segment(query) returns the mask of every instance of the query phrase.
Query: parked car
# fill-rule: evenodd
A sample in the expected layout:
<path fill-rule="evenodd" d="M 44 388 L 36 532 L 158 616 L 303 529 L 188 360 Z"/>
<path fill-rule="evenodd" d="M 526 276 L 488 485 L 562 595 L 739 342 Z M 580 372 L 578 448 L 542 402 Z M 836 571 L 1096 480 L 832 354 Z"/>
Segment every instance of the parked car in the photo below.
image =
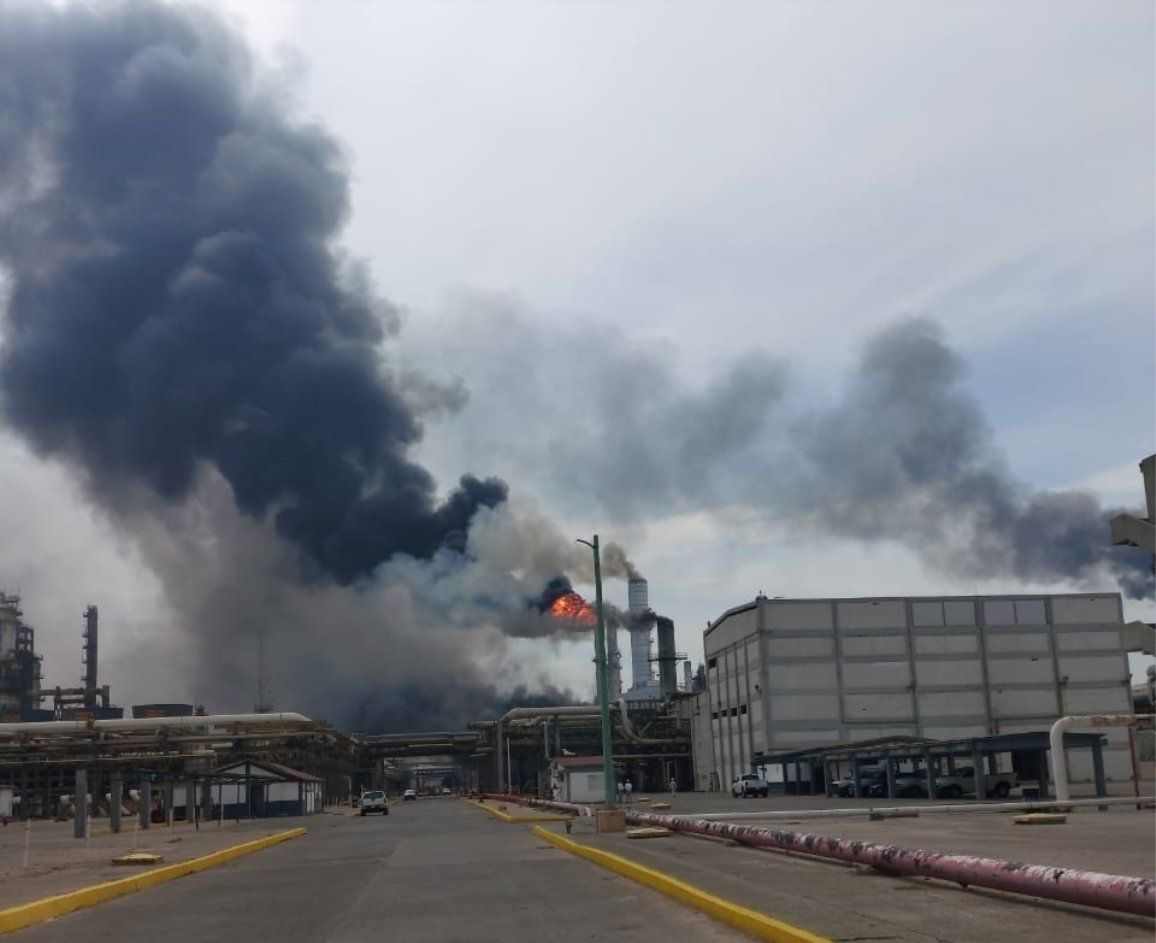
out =
<path fill-rule="evenodd" d="M 370 791 L 362 791 L 360 799 L 360 815 L 363 816 L 373 812 L 378 812 L 384 815 L 389 815 L 389 810 L 386 795 L 384 791 L 376 790 Z"/>
<path fill-rule="evenodd" d="M 417 797 L 417 794 L 415 790 L 411 788 L 412 789 L 406 789 L 403 794 L 403 801 L 416 801 Z"/>
<path fill-rule="evenodd" d="M 975 770 L 972 766 L 957 768 L 953 774 L 937 777 L 935 781 L 936 794 L 937 798 L 958 798 L 966 794 L 976 794 Z M 1008 796 L 1011 790 L 1017 783 L 1015 775 L 1010 773 L 984 774 L 983 781 L 985 796 L 1002 798 Z"/>
<path fill-rule="evenodd" d="M 749 773 L 737 776 L 731 784 L 732 797 L 745 798 L 751 796 L 767 797 L 769 793 L 769 784 L 757 774 Z"/>
<path fill-rule="evenodd" d="M 885 774 L 882 770 L 874 769 L 861 769 L 860 774 L 860 783 L 862 788 L 863 796 L 886 795 L 886 779 Z M 831 783 L 829 788 L 832 794 L 839 797 L 856 797 L 855 779 L 851 776 L 837 779 Z"/>
<path fill-rule="evenodd" d="M 926 776 L 921 774 L 908 774 L 897 776 L 894 781 L 894 793 L 897 798 L 924 798 L 928 797 Z"/>

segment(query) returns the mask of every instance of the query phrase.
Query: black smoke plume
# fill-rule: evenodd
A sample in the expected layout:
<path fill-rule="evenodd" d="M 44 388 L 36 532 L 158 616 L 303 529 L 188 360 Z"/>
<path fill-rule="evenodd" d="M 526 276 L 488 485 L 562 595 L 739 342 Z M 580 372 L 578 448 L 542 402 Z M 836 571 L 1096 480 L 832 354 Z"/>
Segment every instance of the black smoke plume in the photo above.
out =
<path fill-rule="evenodd" d="M 900 544 L 915 551 L 926 564 L 959 582 L 1012 577 L 1037 583 L 1068 582 L 1096 591 L 1114 583 L 1132 599 L 1153 596 L 1151 556 L 1132 548 L 1110 546 L 1109 519 L 1119 512 L 1084 491 L 1037 489 L 1014 476 L 977 402 L 963 386 L 967 365 L 932 318 L 901 319 L 869 339 L 849 373 L 825 378 L 825 388 L 800 396 L 789 378 L 789 365 L 754 353 L 690 379 L 678 373 L 668 358 L 612 328 L 543 328 L 509 301 L 475 293 L 437 325 L 441 362 L 462 372 L 469 383 L 469 365 L 479 361 L 512 380 L 501 388 L 479 388 L 465 409 L 439 432 L 472 447 L 491 430 L 486 417 L 503 417 L 503 461 L 513 468 L 542 458 L 541 434 L 562 402 L 570 419 L 564 435 L 548 443 L 551 503 L 575 512 L 597 505 L 619 522 L 640 522 L 659 515 L 717 513 L 722 520 L 810 539 L 824 536 Z M 1150 430 L 1138 430 L 1135 454 L 1107 459 L 1115 464 L 1152 451 Z M 552 368 L 557 350 L 565 350 L 570 368 L 564 376 Z M 492 337 L 519 337 L 516 352 L 493 344 Z M 484 327 L 469 315 L 480 309 L 487 312 Z M 833 574 L 831 593 L 838 594 L 838 576 Z"/>
<path fill-rule="evenodd" d="M 43 454 L 63 458 L 82 469 L 94 494 L 115 508 L 140 484 L 168 503 L 188 498 L 206 467 L 225 477 L 238 509 L 258 520 L 273 514 L 278 534 L 298 547 L 309 572 L 352 583 L 399 553 L 426 559 L 446 543 L 459 547 L 477 509 L 506 499 L 504 482 L 468 476 L 439 504 L 432 475 L 408 456 L 423 430 L 400 382 L 381 362 L 380 342 L 397 327 L 397 312 L 374 296 L 361 272 L 343 259 L 333 243 L 348 215 L 349 185 L 340 147 L 321 128 L 296 120 L 281 97 L 259 81 L 246 50 L 213 14 L 191 7 L 127 1 L 98 6 L 6 5 L 0 9 L 0 263 L 8 280 L 0 379 L 5 417 Z M 428 403 L 432 388 L 418 383 L 417 398 Z"/>

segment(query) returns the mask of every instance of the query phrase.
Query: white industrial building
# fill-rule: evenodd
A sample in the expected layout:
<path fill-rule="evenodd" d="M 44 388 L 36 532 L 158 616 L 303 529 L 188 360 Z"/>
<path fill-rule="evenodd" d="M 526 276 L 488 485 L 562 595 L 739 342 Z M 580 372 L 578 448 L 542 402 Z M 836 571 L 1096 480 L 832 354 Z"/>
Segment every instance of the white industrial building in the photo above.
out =
<path fill-rule="evenodd" d="M 761 597 L 725 612 L 703 634 L 708 688 L 697 697 L 693 727 L 696 779 L 698 789 L 719 789 L 752 767 L 753 758 L 781 751 L 902 735 L 945 740 L 1048 729 L 1056 718 L 1065 714 L 1132 713 L 1120 594 L 1067 594 L 1042 596 L 780 599 Z M 1126 731 L 1112 731 L 1103 754 L 1108 779 L 1126 779 L 1131 772 Z M 1070 758 L 1072 779 L 1087 779 L 1092 773 L 1081 751 Z"/>

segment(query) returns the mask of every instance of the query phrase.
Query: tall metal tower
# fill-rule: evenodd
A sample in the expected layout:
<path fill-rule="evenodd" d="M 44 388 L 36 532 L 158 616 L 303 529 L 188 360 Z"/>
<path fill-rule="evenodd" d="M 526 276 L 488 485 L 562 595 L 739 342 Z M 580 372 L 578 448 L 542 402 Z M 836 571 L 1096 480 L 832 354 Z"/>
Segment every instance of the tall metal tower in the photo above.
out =
<path fill-rule="evenodd" d="M 98 682 L 98 607 L 90 604 L 84 612 L 85 628 L 83 634 L 84 645 L 83 654 L 84 675 L 81 680 L 84 691 L 83 700 L 85 709 L 91 711 L 96 708 L 99 691 Z"/>
<path fill-rule="evenodd" d="M 274 710 L 269 686 L 266 644 L 264 623 L 259 623 L 256 629 L 257 657 L 257 683 L 256 702 L 253 710 L 258 713 L 270 713 Z"/>

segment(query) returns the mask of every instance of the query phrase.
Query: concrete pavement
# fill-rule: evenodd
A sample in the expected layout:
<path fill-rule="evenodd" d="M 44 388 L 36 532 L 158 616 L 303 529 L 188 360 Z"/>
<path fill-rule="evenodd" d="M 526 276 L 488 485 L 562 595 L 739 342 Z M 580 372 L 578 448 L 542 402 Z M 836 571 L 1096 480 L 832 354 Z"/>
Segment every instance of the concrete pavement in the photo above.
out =
<path fill-rule="evenodd" d="M 549 943 L 652 943 L 656 940 L 694 940 L 698 943 L 733 943 L 746 938 L 646 889 L 551 848 L 531 834 L 529 825 L 503 823 L 459 800 L 437 799 L 393 805 L 388 817 L 315 816 L 307 820 L 310 835 L 227 865 L 11 935 L 19 943 L 154 943 L 158 939 L 173 943 L 226 939 L 283 943 L 354 943 L 382 939 L 443 943 L 487 941 Z"/>
<path fill-rule="evenodd" d="M 0 830 L 0 909 L 21 905 L 37 899 L 127 877 L 142 872 L 142 868 L 113 866 L 112 857 L 136 850 L 162 854 L 165 864 L 173 864 L 307 823 L 299 819 L 258 819 L 239 823 L 228 822 L 221 828 L 215 822 L 199 828 L 157 826 L 137 832 L 133 826 L 118 834 L 104 832 L 86 841 L 73 838 L 73 822 L 14 822 Z M 27 868 L 24 863 L 27 842 Z"/>
<path fill-rule="evenodd" d="M 893 877 L 869 869 L 682 835 L 642 841 L 628 840 L 624 834 L 595 834 L 589 819 L 576 819 L 572 839 L 618 854 L 687 882 L 726 899 L 835 940 L 874 940 L 898 943 L 990 943 L 994 940 L 1014 940 L 1018 943 L 1086 943 L 1090 940 L 1110 940 L 1122 943 L 1152 943 L 1154 921 L 974 889 L 925 880 Z"/>
<path fill-rule="evenodd" d="M 315 816 L 304 821 L 311 834 L 286 845 L 15 934 L 13 940 L 70 943 L 146 943 L 238 939 L 284 943 L 358 943 L 386 936 L 411 941 L 452 941 L 652 943 L 656 940 L 735 941 L 746 938 L 645 888 L 549 846 L 532 834 L 529 823 L 500 821 L 468 803 L 447 798 L 393 804 L 389 817 Z M 924 881 L 891 877 L 869 870 L 682 836 L 631 842 L 622 835 L 595 835 L 590 819 L 576 819 L 573 837 L 682 879 L 720 897 L 836 940 L 869 939 L 901 943 L 990 943 L 994 939 L 1014 939 L 1019 943 L 1080 943 L 1092 939 L 1145 943 L 1153 938 L 1153 922 Z M 1049 860 L 1096 848 L 1096 865 L 1139 861 L 1136 849 L 1151 846 L 1150 813 L 1083 813 L 1075 826 L 1021 830 L 1009 824 L 1007 816 L 960 817 L 868 823 L 839 820 L 840 827 L 916 829 L 904 839 L 939 836 L 936 845 L 987 844 L 1000 828 L 1005 849 L 1011 841 L 1041 852 L 1023 857 Z M 753 801 L 730 807 L 752 809 Z"/>

